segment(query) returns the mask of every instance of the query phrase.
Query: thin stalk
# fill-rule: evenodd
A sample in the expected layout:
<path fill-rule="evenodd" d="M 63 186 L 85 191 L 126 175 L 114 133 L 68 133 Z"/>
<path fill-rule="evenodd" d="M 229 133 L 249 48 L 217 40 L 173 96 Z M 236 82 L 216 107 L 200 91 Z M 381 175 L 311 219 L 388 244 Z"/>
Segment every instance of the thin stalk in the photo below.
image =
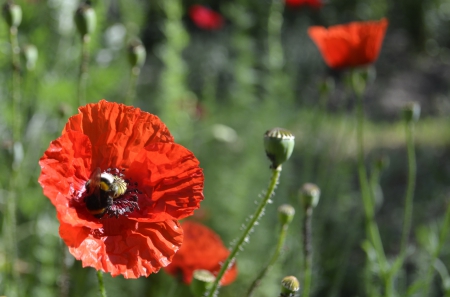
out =
<path fill-rule="evenodd" d="M 12 67 L 13 71 L 12 76 L 12 103 L 13 139 L 14 143 L 20 140 L 20 128 L 21 124 L 20 109 L 20 56 L 20 49 L 18 45 L 18 40 L 17 35 L 18 31 L 16 27 L 11 27 L 9 31 L 10 42 L 11 46 L 12 58 Z"/>
<path fill-rule="evenodd" d="M 97 276 L 99 284 L 99 288 L 100 296 L 103 297 L 107 297 L 106 290 L 104 285 L 103 274 L 101 270 L 98 270 L 97 272 Z"/>
<path fill-rule="evenodd" d="M 11 167 L 11 174 L 9 188 L 9 193 L 6 202 L 3 231 L 5 238 L 5 251 L 7 256 L 5 259 L 6 282 L 7 286 L 6 293 L 10 296 L 14 297 L 19 295 L 19 277 L 17 271 L 14 266 L 17 258 L 16 215 L 17 186 L 18 172 L 22 157 L 18 153 L 20 147 L 21 133 L 20 91 L 20 50 L 18 43 L 17 33 L 18 33 L 17 27 L 11 27 L 9 33 L 12 57 L 11 56 L 12 66 L 12 89 L 11 93 L 12 113 L 12 127 L 13 149 L 13 161 Z"/>
<path fill-rule="evenodd" d="M 430 288 L 434 275 L 434 270 L 433 268 L 438 258 L 441 251 L 443 245 L 449 232 L 450 222 L 450 204 L 449 204 L 446 211 L 443 224 L 440 232 L 438 245 L 437 246 L 433 253 L 427 269 L 426 280 L 424 287 L 424 292 L 423 296 L 429 296 L 429 292 Z"/>
<path fill-rule="evenodd" d="M 383 274 L 383 278 L 385 278 L 387 269 L 386 258 L 383 247 L 377 224 L 374 219 L 374 207 L 373 200 L 371 197 L 371 189 L 368 180 L 364 159 L 364 140 L 363 125 L 364 121 L 363 102 L 363 96 L 361 94 L 356 96 L 357 98 L 356 110 L 357 114 L 357 142 L 358 174 L 360 185 L 361 193 L 366 219 L 366 229 L 367 235 L 374 247 L 377 253 L 377 258 Z"/>
<path fill-rule="evenodd" d="M 313 208 L 309 207 L 304 211 L 303 232 L 303 243 L 304 265 L 304 273 L 303 288 L 303 292 L 302 297 L 309 297 L 310 292 L 311 288 L 312 274 L 312 218 Z"/>
<path fill-rule="evenodd" d="M 288 228 L 289 227 L 289 223 L 284 223 L 281 227 L 280 233 L 279 234 L 276 248 L 270 260 L 266 266 L 259 274 L 255 280 L 254 280 L 249 289 L 247 293 L 247 297 L 251 297 L 253 294 L 255 289 L 259 286 L 261 281 L 269 271 L 270 271 L 277 260 L 281 252 L 281 250 L 284 245 Z"/>
<path fill-rule="evenodd" d="M 80 64 L 80 68 L 78 82 L 78 106 L 83 106 L 86 102 L 86 86 L 88 74 L 89 57 L 89 53 L 90 35 L 86 34 L 82 36 L 82 44 Z"/>
<path fill-rule="evenodd" d="M 404 260 L 406 253 L 408 239 L 411 229 L 413 210 L 413 198 L 415 185 L 416 175 L 416 164 L 414 144 L 414 121 L 406 122 L 405 123 L 406 141 L 407 145 L 408 165 L 408 177 L 406 194 L 405 199 L 405 205 L 403 227 L 401 240 L 400 257 Z"/>
<path fill-rule="evenodd" d="M 126 97 L 125 104 L 130 105 L 132 105 L 135 98 L 137 81 L 140 72 L 140 68 L 138 67 L 132 67 L 130 73 L 130 80 Z"/>
<path fill-rule="evenodd" d="M 272 170 L 272 174 L 268 188 L 264 197 L 255 212 L 251 217 L 250 221 L 242 234 L 231 251 L 228 257 L 224 262 L 210 290 L 207 295 L 209 297 L 217 296 L 216 295 L 220 281 L 228 268 L 233 262 L 238 251 L 242 249 L 244 242 L 246 242 L 257 221 L 258 221 L 270 199 L 273 195 L 281 173 L 282 166 L 281 165 L 276 168 Z"/>
<path fill-rule="evenodd" d="M 405 128 L 408 162 L 408 175 L 407 188 L 405 196 L 405 204 L 403 225 L 400 249 L 400 252 L 390 271 L 387 279 L 386 280 L 386 291 L 393 290 L 393 283 L 396 275 L 403 265 L 406 257 L 406 252 L 408 240 L 411 230 L 413 210 L 413 198 L 416 176 L 416 164 L 414 144 L 414 121 L 405 121 Z"/>

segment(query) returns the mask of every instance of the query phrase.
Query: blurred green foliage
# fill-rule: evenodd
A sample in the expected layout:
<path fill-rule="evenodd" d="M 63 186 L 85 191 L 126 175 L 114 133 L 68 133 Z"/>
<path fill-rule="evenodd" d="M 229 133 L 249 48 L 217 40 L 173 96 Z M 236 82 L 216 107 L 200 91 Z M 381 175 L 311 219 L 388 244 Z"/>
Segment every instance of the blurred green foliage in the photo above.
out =
<path fill-rule="evenodd" d="M 270 173 L 263 147 L 263 132 L 274 127 L 287 127 L 296 137 L 296 146 L 292 157 L 284 166 L 275 198 L 242 252 L 238 256 L 239 277 L 232 285 L 222 288 L 220 296 L 242 296 L 276 244 L 277 206 L 288 202 L 300 210 L 297 194 L 302 184 L 312 181 L 321 188 L 321 200 L 313 217 L 313 296 L 365 296 L 364 220 L 356 175 L 354 133 L 353 98 L 345 82 L 346 74 L 328 70 L 306 32 L 309 25 L 330 25 L 357 20 L 388 18 L 390 23 L 381 54 L 376 64 L 377 78 L 368 88 L 365 99 L 367 116 L 366 137 L 367 165 L 382 154 L 390 157 L 390 166 L 381 172 L 377 193 L 379 199 L 376 217 L 388 257 L 398 254 L 402 223 L 403 203 L 407 172 L 403 128 L 400 121 L 401 107 L 409 100 L 419 101 L 424 115 L 417 125 L 416 138 L 418 168 L 413 227 L 406 268 L 396 284 L 401 291 L 422 276 L 437 239 L 445 210 L 449 204 L 450 150 L 450 33 L 450 1 L 329 0 L 321 10 L 284 7 L 282 2 L 264 0 L 198 1 L 222 13 L 226 19 L 225 27 L 217 31 L 204 31 L 196 27 L 187 16 L 189 6 L 198 2 L 171 0 L 148 1 L 130 0 L 91 1 L 97 16 L 97 26 L 91 38 L 87 101 L 96 102 L 103 98 L 109 101 L 124 102 L 130 77 L 126 46 L 132 38 L 139 37 L 147 49 L 147 59 L 138 79 L 135 105 L 162 118 L 178 141 L 193 151 L 200 161 L 205 174 L 205 199 L 196 217 L 215 230 L 228 245 L 237 237 L 249 214 L 253 212 L 258 195 L 267 185 Z M 26 69 L 24 60 L 21 69 L 22 144 L 24 149 L 17 190 L 17 220 L 18 260 L 15 266 L 20 275 L 21 296 L 96 296 L 98 290 L 95 271 L 75 261 L 58 235 L 58 223 L 53 206 L 43 195 L 37 181 L 40 171 L 38 160 L 53 139 L 58 137 L 68 117 L 77 112 L 76 90 L 81 44 L 73 23 L 73 15 L 79 3 L 74 0 L 17 0 L 23 11 L 23 19 L 19 29 L 19 45 L 35 44 L 39 54 L 35 69 Z M 11 55 L 5 22 L 0 22 L 0 208 L 4 215 L 12 162 L 11 107 L 10 101 Z M 108 296 L 190 296 L 189 289 L 162 271 L 147 278 L 132 280 L 104 275 Z M 257 291 L 256 296 L 277 296 L 281 279 L 287 275 L 301 276 L 301 210 L 290 227 L 285 252 Z M 430 296 L 449 296 L 450 243 L 447 239 L 436 265 L 437 273 Z M 321 84 L 328 80 L 336 82 L 332 92 L 321 93 Z M 7 257 L 2 245 L 0 251 L 0 272 Z M 0 296 L 5 288 L 5 277 L 0 273 Z"/>

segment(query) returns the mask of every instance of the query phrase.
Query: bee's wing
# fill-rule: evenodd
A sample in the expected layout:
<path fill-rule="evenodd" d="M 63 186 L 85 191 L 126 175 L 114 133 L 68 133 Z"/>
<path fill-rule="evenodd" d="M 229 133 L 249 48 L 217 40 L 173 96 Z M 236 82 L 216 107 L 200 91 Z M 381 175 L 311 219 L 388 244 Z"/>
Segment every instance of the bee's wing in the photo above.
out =
<path fill-rule="evenodd" d="M 100 190 L 100 185 L 101 171 L 99 167 L 97 167 L 92 173 L 88 182 L 88 185 L 86 189 L 88 193 L 86 194 L 89 196 L 95 194 L 99 194 Z"/>

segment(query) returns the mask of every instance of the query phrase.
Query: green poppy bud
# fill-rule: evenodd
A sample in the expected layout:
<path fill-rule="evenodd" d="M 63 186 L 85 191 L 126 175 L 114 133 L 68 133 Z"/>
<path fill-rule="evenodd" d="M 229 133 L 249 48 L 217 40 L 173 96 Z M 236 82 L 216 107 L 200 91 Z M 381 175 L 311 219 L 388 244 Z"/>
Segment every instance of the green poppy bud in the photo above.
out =
<path fill-rule="evenodd" d="M 142 67 L 145 61 L 146 55 L 146 50 L 141 41 L 137 39 L 133 39 L 130 43 L 128 47 L 128 59 L 131 66 L 133 68 L 135 67 L 140 68 Z"/>
<path fill-rule="evenodd" d="M 287 130 L 280 128 L 274 128 L 267 131 L 264 136 L 264 144 L 267 157 L 271 160 L 272 163 L 271 168 L 275 169 L 279 167 L 283 163 L 291 157 L 295 143 L 295 138 L 293 134 Z"/>
<path fill-rule="evenodd" d="M 20 6 L 13 3 L 14 2 L 8 1 L 3 6 L 3 14 L 7 24 L 10 28 L 16 28 L 20 25 L 22 18 L 22 11 Z"/>
<path fill-rule="evenodd" d="M 195 270 L 193 274 L 193 278 L 191 283 L 190 285 L 190 289 L 194 296 L 196 297 L 200 297 L 204 296 L 205 293 L 210 290 L 215 279 L 215 277 L 210 271 L 201 269 L 199 270 Z"/>
<path fill-rule="evenodd" d="M 280 297 L 294 297 L 296 293 L 300 290 L 300 284 L 297 278 L 293 276 L 285 276 L 281 282 L 281 292 Z"/>
<path fill-rule="evenodd" d="M 287 204 L 282 204 L 284 205 L 279 206 L 278 211 L 278 215 L 280 223 L 284 225 L 284 224 L 288 224 L 291 223 L 295 214 L 295 210 L 292 206 Z"/>
<path fill-rule="evenodd" d="M 94 9 L 87 3 L 82 3 L 78 8 L 75 13 L 74 18 L 75 23 L 79 33 L 83 37 L 90 34 L 94 31 L 96 23 L 96 15 Z"/>
<path fill-rule="evenodd" d="M 35 68 L 38 57 L 38 51 L 36 46 L 30 44 L 25 46 L 24 46 L 22 50 L 22 53 L 24 57 L 26 62 L 26 66 L 29 71 L 31 71 Z"/>
<path fill-rule="evenodd" d="M 300 196 L 301 202 L 305 210 L 311 207 L 313 208 L 316 207 L 319 201 L 320 195 L 320 191 L 319 187 L 314 184 L 310 183 L 305 183 L 307 184 L 304 184 L 300 191 Z"/>
<path fill-rule="evenodd" d="M 409 102 L 403 109 L 403 116 L 404 120 L 408 123 L 413 122 L 417 122 L 420 116 L 421 107 L 420 106 L 417 102 Z"/>

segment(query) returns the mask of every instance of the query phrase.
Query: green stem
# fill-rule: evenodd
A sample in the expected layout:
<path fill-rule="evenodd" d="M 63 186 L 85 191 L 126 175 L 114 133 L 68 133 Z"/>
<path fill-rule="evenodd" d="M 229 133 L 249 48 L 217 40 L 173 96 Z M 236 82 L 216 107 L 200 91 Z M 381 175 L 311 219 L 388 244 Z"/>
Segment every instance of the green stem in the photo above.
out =
<path fill-rule="evenodd" d="M 272 0 L 268 22 L 268 62 L 269 68 L 272 72 L 273 70 L 277 71 L 282 69 L 284 62 L 284 58 L 282 46 L 281 41 L 281 33 L 283 22 L 282 9 L 283 11 L 283 2 L 280 0 Z"/>
<path fill-rule="evenodd" d="M 255 289 L 259 286 L 261 281 L 269 271 L 270 271 L 277 260 L 280 254 L 285 241 L 287 232 L 289 225 L 289 223 L 284 223 L 281 227 L 281 231 L 280 231 L 276 248 L 269 262 L 266 266 L 259 274 L 255 280 L 254 280 L 249 289 L 247 293 L 247 297 L 251 297 L 253 294 Z"/>
<path fill-rule="evenodd" d="M 415 185 L 416 173 L 416 164 L 414 144 L 414 125 L 413 121 L 405 122 L 405 127 L 407 147 L 408 163 L 408 181 L 405 199 L 405 203 L 404 218 L 402 234 L 401 241 L 400 256 L 403 260 L 405 258 L 409 234 L 410 234 L 412 221 L 413 209 L 413 197 Z"/>
<path fill-rule="evenodd" d="M 101 270 L 98 270 L 97 272 L 97 276 L 99 284 L 99 288 L 100 296 L 103 297 L 107 297 L 106 290 L 104 285 L 103 274 Z"/>
<path fill-rule="evenodd" d="M 311 288 L 312 274 L 312 218 L 313 208 L 309 206 L 305 211 L 304 215 L 303 230 L 303 243 L 304 265 L 304 272 L 303 289 L 303 293 L 302 297 L 309 297 Z"/>
<path fill-rule="evenodd" d="M 248 239 L 251 231 L 261 216 L 264 210 L 270 199 L 273 195 L 281 173 L 282 166 L 281 165 L 276 168 L 272 170 L 272 175 L 266 194 L 253 215 L 252 214 L 251 219 L 240 238 L 238 240 L 233 248 L 230 253 L 228 257 L 224 262 L 207 296 L 210 297 L 216 296 L 216 292 L 218 288 L 220 281 L 227 270 L 233 262 L 238 251 L 242 249 L 243 245 Z"/>
<path fill-rule="evenodd" d="M 13 159 L 11 166 L 11 173 L 8 196 L 6 201 L 3 231 L 5 242 L 5 250 L 7 257 L 5 258 L 6 284 L 6 294 L 13 297 L 19 295 L 19 277 L 17 271 L 14 266 L 17 258 L 16 215 L 17 185 L 18 175 L 22 157 L 19 151 L 21 147 L 21 132 L 20 91 L 20 49 L 18 45 L 18 40 L 17 35 L 18 31 L 16 27 L 10 27 L 9 32 L 10 42 L 12 55 L 11 59 L 12 63 L 12 89 L 11 93 L 12 115 L 12 131 L 13 145 L 12 149 Z"/>
<path fill-rule="evenodd" d="M 450 204 L 449 204 L 446 211 L 442 228 L 440 232 L 438 245 L 434 251 L 428 266 L 426 277 L 426 281 L 423 296 L 429 296 L 429 292 L 430 288 L 434 275 L 434 268 L 433 270 L 434 265 L 437 260 L 446 239 L 448 232 L 449 234 L 450 220 Z"/>
<path fill-rule="evenodd" d="M 369 185 L 364 159 L 364 140 L 363 125 L 364 121 L 363 102 L 363 97 L 362 92 L 355 92 L 357 95 L 357 102 L 356 106 L 357 110 L 357 147 L 358 169 L 358 174 L 361 191 L 361 195 L 363 203 L 366 220 L 366 229 L 367 235 L 375 249 L 377 253 L 377 258 L 384 278 L 386 278 L 387 265 L 383 247 L 377 224 L 374 219 L 374 207 L 373 200 L 371 197 L 371 189 Z"/>
<path fill-rule="evenodd" d="M 125 102 L 125 104 L 130 105 L 132 105 L 135 98 L 137 81 L 140 72 L 140 68 L 138 67 L 132 67 L 130 73 L 130 81 L 129 85 Z"/>
<path fill-rule="evenodd" d="M 82 36 L 82 44 L 80 64 L 80 68 L 78 82 L 78 106 L 82 106 L 82 105 L 86 104 L 86 86 L 88 73 L 89 57 L 89 51 L 90 37 L 87 33 L 86 35 Z"/>
<path fill-rule="evenodd" d="M 21 113 L 20 112 L 20 55 L 20 49 L 18 45 L 18 40 L 17 35 L 18 31 L 16 27 L 11 27 L 9 31 L 10 40 L 12 56 L 12 67 L 13 71 L 12 78 L 12 106 L 13 136 L 13 140 L 15 144 L 20 138 Z"/>

